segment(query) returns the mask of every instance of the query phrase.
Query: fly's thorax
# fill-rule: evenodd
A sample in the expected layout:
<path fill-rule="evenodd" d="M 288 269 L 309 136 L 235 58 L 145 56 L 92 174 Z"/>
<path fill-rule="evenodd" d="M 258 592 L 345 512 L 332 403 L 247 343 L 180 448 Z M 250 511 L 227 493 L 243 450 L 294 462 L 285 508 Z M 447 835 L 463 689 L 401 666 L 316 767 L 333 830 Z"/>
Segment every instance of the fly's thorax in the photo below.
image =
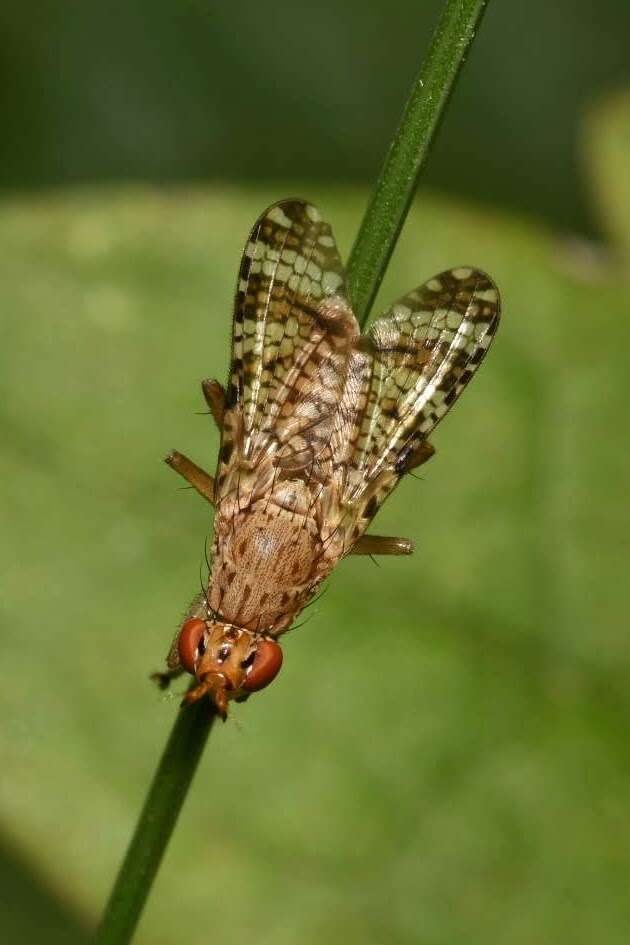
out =
<path fill-rule="evenodd" d="M 319 568 L 322 555 L 322 545 L 316 522 L 307 515 L 296 510 L 303 504 L 300 490 L 287 483 L 279 493 L 278 499 L 296 508 L 292 511 L 269 498 L 255 503 L 239 512 L 234 518 L 229 528 L 221 528 L 216 539 L 208 592 L 210 607 L 238 626 L 261 632 L 267 630 L 273 634 L 280 626 L 285 627 L 309 598 L 311 587 L 320 579 Z"/>
<path fill-rule="evenodd" d="M 308 521 L 313 504 L 313 496 L 305 483 L 298 479 L 287 479 L 277 482 L 271 493 L 270 500 L 279 509 L 289 513 L 293 516 L 299 516 Z"/>

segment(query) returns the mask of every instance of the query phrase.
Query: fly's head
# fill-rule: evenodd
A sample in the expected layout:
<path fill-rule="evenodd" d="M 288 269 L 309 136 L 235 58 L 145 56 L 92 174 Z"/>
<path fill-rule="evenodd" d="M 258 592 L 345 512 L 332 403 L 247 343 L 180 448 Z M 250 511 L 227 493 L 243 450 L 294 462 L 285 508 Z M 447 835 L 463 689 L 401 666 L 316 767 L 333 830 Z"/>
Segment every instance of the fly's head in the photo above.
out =
<path fill-rule="evenodd" d="M 226 718 L 229 699 L 243 701 L 250 693 L 264 688 L 271 683 L 279 671 L 282 664 L 282 650 L 276 641 L 263 635 L 217 620 L 194 617 L 185 621 L 179 634 L 178 647 L 180 663 L 185 670 L 196 677 L 198 684 L 186 694 L 185 701 L 189 703 L 195 702 L 208 695 L 222 718 Z"/>

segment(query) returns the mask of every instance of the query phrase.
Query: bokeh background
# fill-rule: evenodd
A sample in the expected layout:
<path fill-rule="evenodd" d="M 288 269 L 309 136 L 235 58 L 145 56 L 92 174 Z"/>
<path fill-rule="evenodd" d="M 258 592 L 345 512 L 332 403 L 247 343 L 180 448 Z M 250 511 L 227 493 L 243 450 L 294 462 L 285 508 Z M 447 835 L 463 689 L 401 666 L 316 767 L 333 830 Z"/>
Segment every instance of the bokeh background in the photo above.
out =
<path fill-rule="evenodd" d="M 474 385 L 435 437 L 438 454 L 417 479 L 406 481 L 378 517 L 376 531 L 413 537 L 418 551 L 409 560 L 348 560 L 339 567 L 308 625 L 286 639 L 285 667 L 278 681 L 214 733 L 138 932 L 139 945 L 360 943 L 364 945 L 626 944 L 630 925 L 630 747 L 627 449 L 630 330 L 630 7 L 622 0 L 503 1 L 490 5 L 381 292 L 382 303 L 445 267 L 470 263 L 491 271 L 503 293 L 505 317 L 496 345 Z M 2 560 L 3 685 L 0 691 L 0 883 L 6 898 L 3 943 L 79 943 L 100 913 L 179 702 L 152 689 L 145 677 L 159 666 L 181 613 L 197 588 L 209 510 L 160 461 L 175 446 L 212 469 L 218 438 L 202 411 L 198 379 L 226 375 L 233 283 L 245 235 L 261 208 L 297 192 L 320 204 L 347 255 L 380 162 L 441 6 L 439 2 L 210 5 L 203 1 L 10 3 L 0 10 L 0 176 Z"/>

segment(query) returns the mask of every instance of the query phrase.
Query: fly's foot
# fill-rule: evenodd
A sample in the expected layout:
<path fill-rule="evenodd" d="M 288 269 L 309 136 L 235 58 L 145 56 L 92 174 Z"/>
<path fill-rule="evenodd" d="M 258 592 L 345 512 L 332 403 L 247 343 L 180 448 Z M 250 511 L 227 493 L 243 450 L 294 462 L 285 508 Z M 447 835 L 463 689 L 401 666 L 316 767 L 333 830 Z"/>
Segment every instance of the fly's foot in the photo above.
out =
<path fill-rule="evenodd" d="M 180 670 L 175 670 L 157 671 L 150 674 L 149 678 L 157 684 L 160 690 L 167 690 L 169 687 L 172 680 L 180 675 L 182 671 Z"/>

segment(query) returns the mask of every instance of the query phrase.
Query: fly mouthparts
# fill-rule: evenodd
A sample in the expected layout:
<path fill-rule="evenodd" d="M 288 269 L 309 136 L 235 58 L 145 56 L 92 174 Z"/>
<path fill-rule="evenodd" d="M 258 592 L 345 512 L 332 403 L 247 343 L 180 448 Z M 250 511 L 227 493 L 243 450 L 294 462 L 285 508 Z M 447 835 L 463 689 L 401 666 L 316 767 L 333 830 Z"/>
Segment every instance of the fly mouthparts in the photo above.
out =
<path fill-rule="evenodd" d="M 221 673 L 206 673 L 198 685 L 188 691 L 182 701 L 181 706 L 194 704 L 207 696 L 218 714 L 225 722 L 228 714 L 228 701 L 227 690 L 232 688 L 230 681 Z"/>

